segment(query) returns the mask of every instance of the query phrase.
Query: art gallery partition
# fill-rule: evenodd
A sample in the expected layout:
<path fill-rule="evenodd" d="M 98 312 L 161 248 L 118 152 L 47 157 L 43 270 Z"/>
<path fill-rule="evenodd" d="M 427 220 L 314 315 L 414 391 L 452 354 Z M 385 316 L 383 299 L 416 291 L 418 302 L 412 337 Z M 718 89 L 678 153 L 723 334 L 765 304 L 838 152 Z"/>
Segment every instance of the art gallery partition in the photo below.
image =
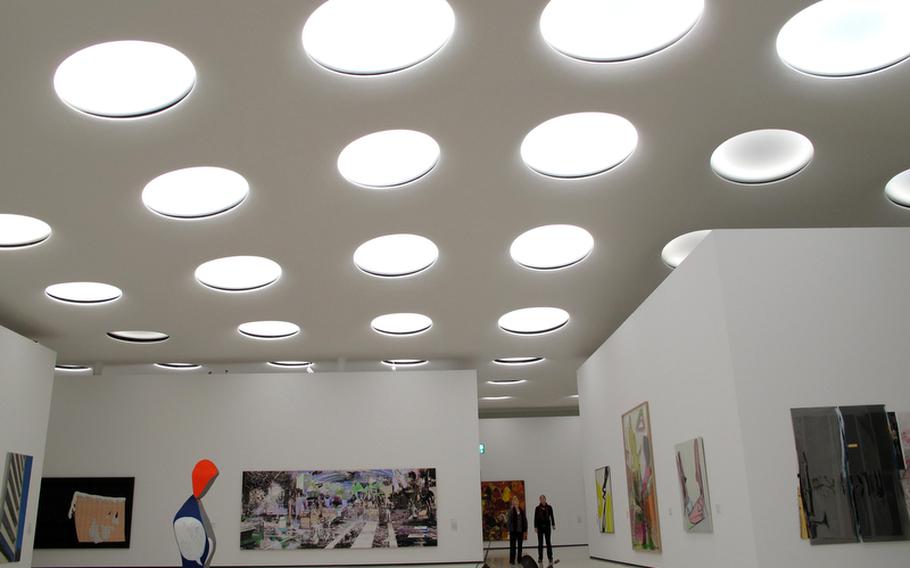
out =
<path fill-rule="evenodd" d="M 796 455 L 790 408 L 884 403 L 891 410 L 910 410 L 909 356 L 905 339 L 910 336 L 910 299 L 905 292 L 910 276 L 910 229 L 828 229 L 714 231 L 592 356 L 578 372 L 585 484 L 593 485 L 594 469 L 606 464 L 614 468 L 615 534 L 600 534 L 589 524 L 591 556 L 644 566 L 725 568 L 729 566 L 791 568 L 799 566 L 905 568 L 910 554 L 910 541 L 817 545 L 801 539 Z M 649 402 L 663 552 L 634 552 L 631 542 L 621 415 L 643 401 Z M 682 501 L 674 444 L 698 437 L 703 437 L 707 485 L 712 505 L 713 533 L 686 533 L 680 512 Z M 587 502 L 592 516 L 595 501 Z"/>
<path fill-rule="evenodd" d="M 348 373 L 216 375 L 195 374 L 58 377 L 48 436 L 47 476 L 92 477 L 135 477 L 131 547 L 127 549 L 89 550 L 37 550 L 34 566 L 173 566 L 179 559 L 171 520 L 192 491 L 191 471 L 199 458 L 210 458 L 221 472 L 202 502 L 216 532 L 215 566 L 236 566 L 428 563 L 478 561 L 482 556 L 479 492 L 479 466 L 476 374 L 472 371 L 403 371 L 379 373 Z M 415 468 L 435 468 L 438 545 L 359 549 L 241 550 L 241 515 L 244 472 L 297 472 L 305 470 L 389 470 L 404 469 L 403 478 Z M 282 501 L 271 520 L 286 526 L 287 511 Z"/>

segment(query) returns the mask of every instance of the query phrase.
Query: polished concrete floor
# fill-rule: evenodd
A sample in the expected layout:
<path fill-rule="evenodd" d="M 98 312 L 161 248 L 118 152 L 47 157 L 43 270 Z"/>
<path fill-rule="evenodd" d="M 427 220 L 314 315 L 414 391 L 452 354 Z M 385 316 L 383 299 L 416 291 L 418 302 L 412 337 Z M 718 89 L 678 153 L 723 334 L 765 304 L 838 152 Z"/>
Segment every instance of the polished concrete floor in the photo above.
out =
<path fill-rule="evenodd" d="M 573 546 L 575 547 L 554 548 L 554 562 L 556 568 L 610 568 L 620 566 L 615 564 L 590 558 L 587 546 Z M 491 550 L 487 559 L 487 563 L 492 568 L 509 568 L 509 555 L 508 550 Z M 524 554 L 529 555 L 536 559 L 537 548 L 531 549 L 525 548 Z M 542 568 L 547 567 L 547 561 L 545 556 Z"/>

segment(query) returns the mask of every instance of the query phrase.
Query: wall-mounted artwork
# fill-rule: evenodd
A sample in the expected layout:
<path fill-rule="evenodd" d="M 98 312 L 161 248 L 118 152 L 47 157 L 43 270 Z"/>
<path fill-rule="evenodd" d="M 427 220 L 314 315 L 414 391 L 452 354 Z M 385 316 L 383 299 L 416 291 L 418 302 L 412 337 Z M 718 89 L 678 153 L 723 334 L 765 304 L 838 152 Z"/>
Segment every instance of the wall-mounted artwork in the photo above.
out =
<path fill-rule="evenodd" d="M 216 544 L 214 531 L 201 500 L 209 490 L 220 473 L 217 467 L 211 460 L 203 459 L 196 463 L 191 475 L 192 485 L 192 493 L 178 510 L 173 520 L 173 528 L 183 568 L 208 568 L 211 564 L 215 552 Z"/>
<path fill-rule="evenodd" d="M 676 460 L 682 499 L 683 527 L 686 532 L 695 533 L 713 533 L 713 526 L 707 476 L 703 439 L 699 437 L 676 445 Z"/>
<path fill-rule="evenodd" d="M 910 412 L 898 412 L 894 418 L 895 428 L 894 433 L 898 440 L 900 447 L 902 462 L 900 462 L 901 468 L 900 472 L 906 507 L 908 514 L 910 514 Z"/>
<path fill-rule="evenodd" d="M 645 402 L 631 410 L 622 416 L 622 431 L 625 455 L 625 466 L 629 497 L 629 512 L 633 550 L 660 551 L 661 543 L 653 452 L 653 444 L 650 423 L 649 404 Z"/>
<path fill-rule="evenodd" d="M 7 453 L 0 489 L 0 563 L 18 562 L 21 558 L 23 540 L 33 457 L 16 453 Z"/>
<path fill-rule="evenodd" d="M 368 548 L 387 548 L 437 546 L 437 492 L 435 467 L 415 469 L 332 470 L 295 471 L 255 471 L 243 473 L 242 515 L 240 540 L 242 549 L 261 550 Z"/>
<path fill-rule="evenodd" d="M 483 536 L 484 541 L 509 541 L 508 520 L 508 515 L 513 497 L 518 497 L 520 507 L 526 511 L 525 484 L 523 480 L 511 480 L 507 481 L 481 481 L 482 516 Z"/>
<path fill-rule="evenodd" d="M 129 548 L 134 485 L 134 478 L 116 477 L 112 478 L 42 478 L 38 508 L 35 541 L 35 549 L 86 548 Z"/>
<path fill-rule="evenodd" d="M 597 522 L 599 532 L 613 534 L 614 530 L 613 499 L 612 492 L 612 478 L 611 469 L 608 465 L 595 469 L 595 489 L 597 510 Z"/>

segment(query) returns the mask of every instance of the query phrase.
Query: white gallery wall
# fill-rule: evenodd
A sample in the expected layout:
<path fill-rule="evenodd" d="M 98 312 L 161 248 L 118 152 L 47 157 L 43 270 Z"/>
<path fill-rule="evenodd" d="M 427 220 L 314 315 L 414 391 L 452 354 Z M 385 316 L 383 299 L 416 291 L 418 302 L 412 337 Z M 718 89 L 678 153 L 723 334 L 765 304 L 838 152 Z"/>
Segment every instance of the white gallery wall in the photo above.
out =
<path fill-rule="evenodd" d="M 480 456 L 481 480 L 492 481 L 520 479 L 525 481 L 529 525 L 533 525 L 533 512 L 540 494 L 545 494 L 553 507 L 557 530 L 551 535 L 554 546 L 578 545 L 587 543 L 585 499 L 595 493 L 585 491 L 581 467 L 581 421 L 576 415 L 555 417 L 500 418 L 480 420 L 480 440 L 485 446 L 485 453 Z M 526 545 L 537 546 L 537 537 L 531 527 Z M 509 547 L 507 542 L 493 543 L 493 547 Z"/>
<path fill-rule="evenodd" d="M 191 493 L 190 473 L 198 458 L 211 458 L 222 472 L 202 502 L 213 524 L 217 542 L 215 566 L 371 564 L 476 561 L 482 557 L 476 373 L 472 371 L 231 375 L 184 375 L 61 377 L 56 381 L 48 438 L 47 476 L 135 476 L 131 549 L 35 551 L 35 566 L 169 566 L 180 562 L 171 525 L 175 512 Z M 361 550 L 242 551 L 239 544 L 242 471 L 249 470 L 348 469 L 434 466 L 437 470 L 439 547 Z"/>
<path fill-rule="evenodd" d="M 54 367 L 56 356 L 54 352 L 5 328 L 0 327 L 0 468 L 4 468 L 7 452 L 31 455 L 33 459 L 21 560 L 21 566 L 30 566 L 32 559 L 32 547 L 42 467 L 44 463 L 46 437 L 54 377 Z M 4 472 L 0 469 L 0 479 Z"/>

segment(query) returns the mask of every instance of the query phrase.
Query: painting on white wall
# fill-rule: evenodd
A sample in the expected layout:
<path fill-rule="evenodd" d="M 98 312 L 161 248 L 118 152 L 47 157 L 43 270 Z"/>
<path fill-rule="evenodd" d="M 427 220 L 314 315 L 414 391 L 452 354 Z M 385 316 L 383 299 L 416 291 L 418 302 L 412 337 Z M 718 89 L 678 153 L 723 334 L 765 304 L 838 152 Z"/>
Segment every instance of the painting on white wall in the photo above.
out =
<path fill-rule="evenodd" d="M 21 560 L 23 543 L 25 531 L 25 524 L 30 484 L 33 457 L 28 455 L 8 452 L 0 486 L 0 563 L 12 563 Z"/>
<path fill-rule="evenodd" d="M 597 514 L 597 519 L 599 532 L 611 534 L 615 532 L 614 527 L 612 484 L 611 468 L 608 465 L 595 469 L 595 487 Z"/>
<path fill-rule="evenodd" d="M 713 525 L 708 487 L 707 472 L 704 451 L 703 439 L 699 437 L 675 445 L 677 467 L 681 492 L 683 525 L 685 531 L 691 533 L 713 533 Z"/>

